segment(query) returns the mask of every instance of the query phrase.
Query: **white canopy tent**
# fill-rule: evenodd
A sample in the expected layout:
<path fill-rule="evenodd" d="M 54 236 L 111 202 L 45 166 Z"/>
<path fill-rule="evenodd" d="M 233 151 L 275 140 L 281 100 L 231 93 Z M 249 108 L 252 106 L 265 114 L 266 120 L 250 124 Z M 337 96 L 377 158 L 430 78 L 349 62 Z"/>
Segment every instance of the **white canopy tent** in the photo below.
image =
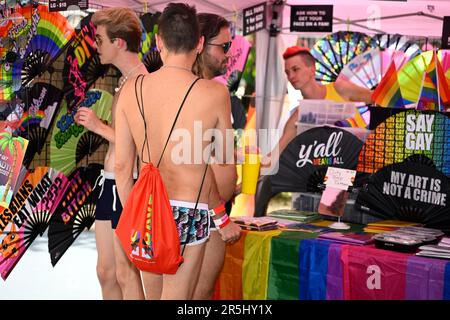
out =
<path fill-rule="evenodd" d="M 290 5 L 303 5 L 333 4 L 333 32 L 344 30 L 357 31 L 369 34 L 384 33 L 440 38 L 442 33 L 443 16 L 450 16 L 450 0 L 409 0 L 405 1 L 339 0 L 273 0 L 266 1 L 268 14 L 267 29 L 272 22 L 278 25 L 280 33 L 275 37 L 269 37 L 269 30 L 257 31 L 256 44 L 257 51 L 256 58 L 256 91 L 257 127 L 270 129 L 279 127 L 284 96 L 286 92 L 286 82 L 281 55 L 285 48 L 295 44 L 299 33 L 293 33 L 289 32 L 290 14 Z M 265 2 L 261 0 L 180 0 L 169 1 L 149 0 L 90 0 L 90 4 L 101 6 L 116 7 L 123 6 L 130 7 L 139 12 L 150 11 L 148 12 L 162 11 L 168 2 L 182 2 L 191 4 L 196 6 L 198 12 L 210 12 L 219 14 L 237 23 L 238 28 L 242 27 L 242 9 Z M 272 8 L 278 8 L 280 13 L 278 20 L 272 20 Z M 324 33 L 314 34 L 308 33 L 307 35 L 325 36 Z M 282 5 L 273 7 L 274 2 Z"/>
<path fill-rule="evenodd" d="M 361 0 L 357 1 L 351 0 L 285 0 L 285 6 L 283 12 L 283 31 L 289 32 L 290 5 L 305 5 L 330 4 L 334 5 L 334 22 L 333 31 L 347 30 L 347 19 L 354 22 L 349 29 L 368 33 L 373 32 L 398 33 L 404 35 L 411 35 L 429 37 L 440 37 L 442 30 L 442 21 L 437 18 L 450 15 L 450 0 L 429 0 L 383 1 Z M 139 12 L 143 12 L 146 7 L 150 12 L 161 11 L 170 2 L 182 2 L 195 5 L 198 12 L 210 12 L 222 15 L 228 18 L 232 18 L 237 14 L 240 20 L 242 9 L 264 2 L 263 0 L 178 0 L 171 1 L 154 0 L 89 0 L 90 4 L 98 6 L 115 7 L 124 6 L 129 7 Z M 275 1 L 266 1 L 269 5 Z M 377 17 L 381 18 L 378 22 Z"/>

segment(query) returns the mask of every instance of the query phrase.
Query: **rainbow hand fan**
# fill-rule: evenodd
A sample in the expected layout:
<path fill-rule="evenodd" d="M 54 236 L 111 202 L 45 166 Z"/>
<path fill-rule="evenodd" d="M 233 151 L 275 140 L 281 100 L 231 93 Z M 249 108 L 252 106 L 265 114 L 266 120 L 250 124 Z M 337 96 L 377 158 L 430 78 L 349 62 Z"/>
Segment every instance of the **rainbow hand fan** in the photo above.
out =
<path fill-rule="evenodd" d="M 59 113 L 56 118 L 52 133 L 50 145 L 50 163 L 51 167 L 61 171 L 65 174 L 70 174 L 80 160 L 86 155 L 90 155 L 101 146 L 100 145 L 106 142 L 102 137 L 87 130 L 82 126 L 75 123 L 74 118 L 77 108 L 70 112 L 67 110 L 67 106 L 63 104 Z M 110 123 L 111 121 L 111 111 L 113 99 L 111 94 L 102 90 L 95 89 L 89 90 L 86 94 L 86 98 L 80 106 L 90 107 L 99 118 Z"/>
<path fill-rule="evenodd" d="M 398 81 L 402 95 L 406 103 L 416 103 L 419 99 L 419 95 L 421 91 L 423 79 L 423 76 L 428 66 L 431 62 L 433 57 L 433 51 L 426 51 L 417 56 L 405 64 L 398 72 Z M 437 57 L 447 82 L 448 87 L 450 83 L 450 50 L 439 50 L 437 53 Z M 440 82 L 443 86 L 443 81 Z"/>
<path fill-rule="evenodd" d="M 401 51 L 407 56 L 409 60 L 421 53 L 421 50 L 419 46 L 408 38 L 408 37 L 397 34 L 391 35 L 393 34 L 378 34 L 372 37 L 376 42 L 379 48 L 384 49 L 388 49 L 396 51 Z"/>
<path fill-rule="evenodd" d="M 368 50 L 376 47 L 376 42 L 369 36 L 365 34 L 357 32 L 345 32 L 341 31 L 329 35 L 317 42 L 312 49 L 311 53 L 316 60 L 316 80 L 326 83 L 334 82 L 345 65 L 349 63 L 356 56 Z"/>
<path fill-rule="evenodd" d="M 357 56 L 346 65 L 344 67 L 339 75 L 338 80 L 341 79 L 352 82 L 361 87 L 365 87 L 369 89 L 374 89 L 379 84 L 381 80 L 387 72 L 393 60 L 398 69 L 399 68 L 408 61 L 408 58 L 403 52 L 390 49 L 381 50 L 380 48 L 376 48 L 367 51 Z"/>
<path fill-rule="evenodd" d="M 20 120 L 19 128 L 15 131 L 19 136 L 23 137 L 29 141 L 27 151 L 24 158 L 23 165 L 28 168 L 36 153 L 40 154 L 45 143 L 49 132 L 52 126 L 53 120 L 59 109 L 62 99 L 62 91 L 50 84 L 36 82 L 29 90 L 20 92 L 23 94 L 20 97 L 24 103 L 24 111 Z"/>
<path fill-rule="evenodd" d="M 47 6 L 39 5 L 37 6 L 29 5 L 19 9 L 20 12 L 26 16 L 31 15 L 31 19 L 26 38 L 26 46 L 17 52 L 18 56 L 11 69 L 13 90 L 17 91 L 24 86 L 26 87 L 32 82 L 34 78 L 44 73 L 64 50 L 71 40 L 74 34 L 74 30 L 67 21 L 66 18 L 57 12 L 49 12 Z"/>
<path fill-rule="evenodd" d="M 404 108 L 404 111 L 399 112 L 379 124 L 375 129 L 373 133 L 369 134 L 363 146 L 359 155 L 357 170 L 359 172 L 373 173 L 379 170 L 385 166 L 400 162 L 413 155 L 424 155 L 431 159 L 434 163 L 437 169 L 443 172 L 446 176 L 450 176 L 450 117 L 442 113 L 431 111 L 423 111 L 412 109 L 408 110 Z"/>

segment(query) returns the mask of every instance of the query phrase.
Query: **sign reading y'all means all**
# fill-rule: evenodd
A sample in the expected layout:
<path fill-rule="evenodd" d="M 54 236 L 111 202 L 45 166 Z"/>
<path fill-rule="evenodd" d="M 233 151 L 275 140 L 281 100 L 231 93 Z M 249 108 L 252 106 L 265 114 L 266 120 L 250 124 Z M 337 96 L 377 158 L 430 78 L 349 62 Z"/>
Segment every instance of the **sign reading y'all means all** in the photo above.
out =
<path fill-rule="evenodd" d="M 72 9 L 69 7 L 74 6 L 79 7 L 76 9 L 80 9 L 84 10 L 88 9 L 88 0 L 49 0 L 49 12 L 64 11 Z"/>
<path fill-rule="evenodd" d="M 290 31 L 293 32 L 332 32 L 333 18 L 333 5 L 292 5 L 291 8 Z"/>
<path fill-rule="evenodd" d="M 266 28 L 266 3 L 262 3 L 252 7 L 247 8 L 243 10 L 243 32 L 244 36 L 260 30 Z"/>

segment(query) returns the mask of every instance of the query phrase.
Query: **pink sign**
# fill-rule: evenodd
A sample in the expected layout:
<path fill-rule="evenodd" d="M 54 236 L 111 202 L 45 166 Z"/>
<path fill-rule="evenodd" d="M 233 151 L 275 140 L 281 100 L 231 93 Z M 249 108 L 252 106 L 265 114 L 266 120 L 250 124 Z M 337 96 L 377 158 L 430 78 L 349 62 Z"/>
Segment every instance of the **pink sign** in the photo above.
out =
<path fill-rule="evenodd" d="M 216 80 L 226 85 L 232 73 L 236 71 L 243 72 L 251 46 L 250 42 L 244 37 L 239 35 L 236 35 L 232 43 L 230 50 L 228 64 L 227 69 L 228 69 L 225 75 L 214 78 Z"/>

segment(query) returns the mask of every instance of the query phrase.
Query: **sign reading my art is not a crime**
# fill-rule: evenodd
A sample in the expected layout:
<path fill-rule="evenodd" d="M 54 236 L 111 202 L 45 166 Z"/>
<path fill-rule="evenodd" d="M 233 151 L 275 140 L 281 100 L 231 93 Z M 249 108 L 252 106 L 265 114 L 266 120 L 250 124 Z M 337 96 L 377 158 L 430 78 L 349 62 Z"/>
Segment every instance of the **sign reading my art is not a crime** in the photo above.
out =
<path fill-rule="evenodd" d="M 88 0 L 49 0 L 49 10 L 50 12 L 63 11 L 69 10 L 71 6 L 73 7 L 75 6 L 82 10 L 88 9 Z"/>
<path fill-rule="evenodd" d="M 266 28 L 266 4 L 265 2 L 258 5 L 244 9 L 243 12 L 243 32 L 244 36 L 260 30 Z"/>
<path fill-rule="evenodd" d="M 292 5 L 291 8 L 290 31 L 293 32 L 332 32 L 333 18 L 333 5 Z"/>

